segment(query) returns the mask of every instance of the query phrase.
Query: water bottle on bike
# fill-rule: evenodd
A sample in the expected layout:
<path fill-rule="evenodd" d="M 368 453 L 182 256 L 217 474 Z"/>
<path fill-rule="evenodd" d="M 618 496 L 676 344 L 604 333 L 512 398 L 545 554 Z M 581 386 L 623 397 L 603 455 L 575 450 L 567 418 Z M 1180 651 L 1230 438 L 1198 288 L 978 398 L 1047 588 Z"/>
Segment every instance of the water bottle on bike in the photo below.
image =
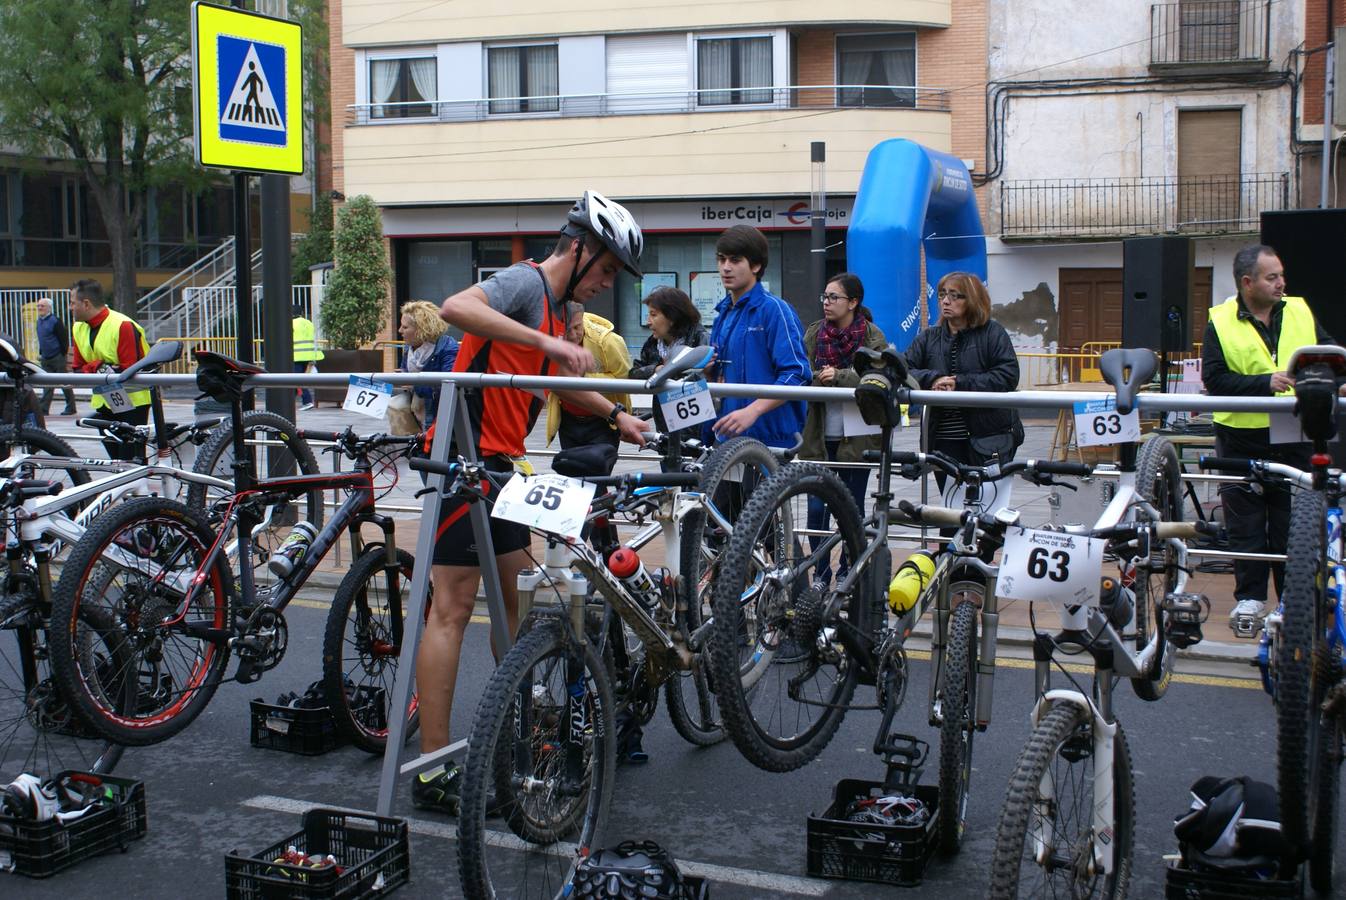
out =
<path fill-rule="evenodd" d="M 294 525 L 289 534 L 269 560 L 268 565 L 271 572 L 279 578 L 286 578 L 294 569 L 298 561 L 305 553 L 317 535 L 318 529 L 308 521 L 300 521 Z"/>

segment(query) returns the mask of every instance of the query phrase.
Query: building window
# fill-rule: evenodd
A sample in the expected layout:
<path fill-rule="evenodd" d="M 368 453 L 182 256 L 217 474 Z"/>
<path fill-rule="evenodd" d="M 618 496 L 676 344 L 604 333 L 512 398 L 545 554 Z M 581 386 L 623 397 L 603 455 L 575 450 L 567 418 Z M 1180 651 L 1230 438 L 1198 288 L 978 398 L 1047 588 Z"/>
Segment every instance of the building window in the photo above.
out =
<path fill-rule="evenodd" d="M 437 66 L 435 57 L 396 59 L 374 59 L 370 61 L 369 90 L 372 106 L 371 117 L 377 119 L 425 117 L 434 115 L 434 102 L 437 98 Z"/>
<path fill-rule="evenodd" d="M 491 99 L 488 110 L 492 114 L 504 114 L 530 112 L 554 112 L 559 110 L 557 45 L 553 44 L 488 48 L 488 94 Z"/>
<path fill-rule="evenodd" d="M 0 234 L 6 235 L 10 233 L 9 196 L 9 174 L 0 170 Z"/>
<path fill-rule="evenodd" d="M 911 33 L 879 34 L 842 36 L 837 38 L 837 77 L 840 88 L 838 105 L 849 107 L 916 107 L 915 89 L 916 65 L 915 36 Z"/>
<path fill-rule="evenodd" d="M 773 79 L 772 37 L 730 38 L 702 39 L 697 41 L 697 74 L 698 104 L 703 106 L 771 103 Z"/>

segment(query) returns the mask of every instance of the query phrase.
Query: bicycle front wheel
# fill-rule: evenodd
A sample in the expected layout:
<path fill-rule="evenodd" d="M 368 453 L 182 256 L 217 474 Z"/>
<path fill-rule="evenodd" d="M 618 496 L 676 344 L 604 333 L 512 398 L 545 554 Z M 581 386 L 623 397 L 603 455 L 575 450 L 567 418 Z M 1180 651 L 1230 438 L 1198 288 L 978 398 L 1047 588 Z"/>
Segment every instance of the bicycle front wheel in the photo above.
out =
<path fill-rule="evenodd" d="M 810 762 L 827 746 L 839 726 L 855 688 L 859 668 L 848 644 L 872 639 L 875 598 L 858 589 L 845 595 L 835 594 L 822 583 L 821 572 L 838 567 L 842 549 L 855 561 L 865 543 L 860 517 L 849 491 L 832 471 L 816 464 L 795 462 L 783 467 L 755 492 L 735 526 L 713 587 L 714 622 L 708 648 L 710 668 L 728 733 L 744 756 L 761 769 L 789 772 Z M 835 519 L 839 540 L 827 539 L 812 550 L 806 532 L 806 509 L 810 500 L 823 503 Z"/>
<path fill-rule="evenodd" d="M 760 441 L 740 436 L 715 447 L 706 460 L 697 489 L 706 497 L 706 508 L 695 508 L 683 519 L 680 549 L 680 589 L 686 602 L 681 624 L 691 637 L 711 618 L 711 590 L 731 529 L 727 529 L 707 511 L 714 509 L 732 523 L 747 496 L 780 467 L 777 457 Z M 691 670 L 674 674 L 665 684 L 665 700 L 671 722 L 680 736 L 696 746 L 712 746 L 725 738 L 716 692 L 707 668 L 703 646 L 693 641 L 694 664 Z"/>
<path fill-rule="evenodd" d="M 224 637 L 231 625 L 232 581 L 221 560 L 204 573 L 204 580 L 190 606 L 185 596 L 216 538 L 203 518 L 177 501 L 142 497 L 105 513 L 72 549 L 53 594 L 51 628 L 51 660 L 57 684 L 88 726 L 111 741 L 131 746 L 148 745 L 169 738 L 189 725 L 208 703 L 222 679 L 229 657 Z M 105 633 L 106 652 L 90 651 L 90 634 Z"/>
<path fill-rule="evenodd" d="M 556 620 L 542 621 L 518 639 L 494 672 L 478 705 L 469 739 L 458 826 L 459 866 L 464 895 L 471 900 L 500 897 L 527 900 L 552 900 L 564 893 L 580 854 L 599 845 L 601 820 L 606 812 L 615 773 L 615 727 L 612 689 L 606 667 L 589 642 L 581 651 Z M 501 814 L 513 836 L 487 832 L 487 812 Z"/>
<path fill-rule="evenodd" d="M 1138 649 L 1145 648 L 1155 631 L 1166 635 L 1162 617 L 1161 605 L 1166 595 L 1176 587 L 1179 573 L 1176 555 L 1169 542 L 1155 539 L 1146 559 L 1137 558 L 1133 588 L 1135 603 L 1135 641 Z M 1163 521 L 1182 521 L 1182 506 L 1180 464 L 1175 448 L 1167 439 L 1152 435 L 1144 444 L 1138 457 L 1135 490 L 1155 507 Z M 1152 676 L 1132 678 L 1131 685 L 1137 696 L 1146 701 L 1156 701 L 1165 694 L 1171 682 L 1176 660 L 1176 649 L 1165 636 L 1159 646 Z"/>
<path fill-rule="evenodd" d="M 415 559 L 409 553 L 398 549 L 396 566 L 388 566 L 386 547 L 379 545 L 369 547 L 351 568 L 338 587 L 327 621 L 323 648 L 323 683 L 328 705 L 340 730 L 360 749 L 382 756 L 387 741 L 394 688 L 402 648 L 406 646 L 404 630 Z M 413 693 L 407 709 L 407 737 L 414 733 L 418 725 L 418 697 Z"/>
<path fill-rule="evenodd" d="M 1346 741 L 1346 722 L 1339 711 L 1336 715 L 1321 711 L 1321 704 L 1342 680 L 1342 661 L 1335 651 L 1322 643 L 1315 668 L 1324 674 L 1321 695 L 1315 705 L 1315 713 L 1318 718 L 1318 730 L 1313 749 L 1309 804 L 1312 850 L 1309 859 L 1309 880 L 1313 889 L 1320 894 L 1331 894 L 1334 882 L 1335 856 L 1338 851 L 1335 841 L 1338 830 L 1340 773 Z"/>
<path fill-rule="evenodd" d="M 1316 693 L 1312 662 L 1318 644 L 1324 640 L 1326 498 L 1318 491 L 1293 489 L 1282 598 L 1282 619 L 1274 649 L 1278 787 L 1282 832 L 1290 848 L 1303 860 L 1311 849 L 1309 808 L 1311 748 L 1315 745 L 1320 717 L 1313 703 Z"/>
<path fill-rule="evenodd" d="M 17 453 L 79 458 L 72 446 L 55 434 L 45 429 L 32 426 L 23 426 L 16 432 L 13 424 L 0 426 L 0 461 Z M 89 483 L 91 477 L 85 469 L 68 469 L 38 465 L 32 477 L 43 480 L 49 480 L 62 484 L 65 489 Z M 78 507 L 67 509 L 67 514 L 72 516 L 78 511 Z"/>
<path fill-rule="evenodd" d="M 940 851 L 946 855 L 956 854 L 960 848 L 965 824 L 968 792 L 972 767 L 972 754 L 976 725 L 975 717 L 978 650 L 977 640 L 979 602 L 975 599 L 963 599 L 952 612 L 940 679 L 941 722 L 939 756 L 939 784 Z M 982 590 L 980 585 L 962 583 L 953 596 L 967 598 L 975 592 L 979 596 Z"/>
<path fill-rule="evenodd" d="M 1093 820 L 1097 755 L 1091 714 L 1079 705 L 1065 700 L 1054 705 L 1037 724 L 1016 765 L 999 822 L 991 865 L 990 899 L 997 900 L 1046 897 L 1121 898 L 1127 894 L 1134 836 L 1134 796 L 1129 751 L 1120 724 L 1113 742 L 1112 776 L 1113 812 L 1113 872 L 1099 873 L 1093 858 L 1095 842 Z"/>

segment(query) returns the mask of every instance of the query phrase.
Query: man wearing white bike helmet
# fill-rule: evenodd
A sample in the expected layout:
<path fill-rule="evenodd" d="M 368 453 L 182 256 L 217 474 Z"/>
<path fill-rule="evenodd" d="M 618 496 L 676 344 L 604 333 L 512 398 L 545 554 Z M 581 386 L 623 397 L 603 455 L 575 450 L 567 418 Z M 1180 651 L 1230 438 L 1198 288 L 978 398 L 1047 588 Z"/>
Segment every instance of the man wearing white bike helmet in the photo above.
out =
<path fill-rule="evenodd" d="M 440 316 L 465 332 L 453 371 L 531 375 L 581 375 L 594 369 L 594 358 L 587 349 L 565 340 L 568 301 L 585 302 L 609 288 L 623 268 L 638 278 L 643 239 L 639 226 L 623 207 L 589 190 L 571 208 L 551 256 L 539 264 L 522 261 L 444 300 Z M 481 563 L 464 500 L 444 502 L 432 568 L 433 600 L 417 658 L 422 753 L 429 753 L 449 744 L 449 723 L 463 635 L 475 604 Z M 524 441 L 544 404 L 544 397 L 514 388 L 481 388 L 463 392 L 479 455 L 487 467 L 502 472 L 526 465 Z M 491 536 L 511 634 L 517 629 L 517 574 L 527 563 L 528 531 L 524 526 L 491 518 Z M 412 803 L 421 808 L 457 814 L 461 769 L 455 763 L 414 777 Z M 558 392 L 564 400 L 604 418 L 622 439 L 641 445 L 645 424 L 594 390 Z"/>

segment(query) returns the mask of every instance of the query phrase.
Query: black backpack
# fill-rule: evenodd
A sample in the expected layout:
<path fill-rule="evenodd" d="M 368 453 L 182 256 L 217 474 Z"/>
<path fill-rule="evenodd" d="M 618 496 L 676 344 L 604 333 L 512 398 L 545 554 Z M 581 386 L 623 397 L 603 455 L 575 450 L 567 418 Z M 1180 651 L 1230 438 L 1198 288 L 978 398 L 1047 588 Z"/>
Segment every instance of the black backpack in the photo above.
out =
<path fill-rule="evenodd" d="M 1188 811 L 1176 817 L 1174 827 L 1185 865 L 1192 870 L 1211 870 L 1252 875 L 1273 872 L 1288 848 L 1282 836 L 1277 795 L 1274 786 L 1245 777 L 1227 778 L 1204 776 L 1191 787 L 1192 803 Z"/>
<path fill-rule="evenodd" d="M 649 841 L 640 842 L 626 841 L 617 846 L 598 850 L 581 861 L 574 876 L 572 897 L 596 900 L 698 900 L 705 897 L 704 885 L 695 890 L 684 879 L 672 857 L 656 843 Z"/>

